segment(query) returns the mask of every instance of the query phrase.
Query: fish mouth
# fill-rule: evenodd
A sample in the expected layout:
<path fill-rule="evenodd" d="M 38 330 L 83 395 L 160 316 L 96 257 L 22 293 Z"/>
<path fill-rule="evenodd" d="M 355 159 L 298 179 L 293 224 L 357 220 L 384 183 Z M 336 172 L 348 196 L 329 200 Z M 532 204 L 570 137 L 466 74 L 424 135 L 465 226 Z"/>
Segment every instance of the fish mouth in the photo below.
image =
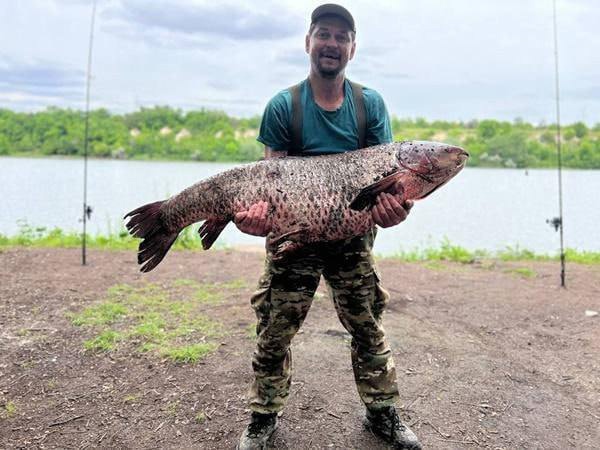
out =
<path fill-rule="evenodd" d="M 424 153 L 427 159 L 430 170 L 443 170 L 461 168 L 466 164 L 466 162 L 470 155 L 463 148 L 455 146 L 449 146 L 443 149 L 443 153 L 440 155 Z"/>
<path fill-rule="evenodd" d="M 446 149 L 446 153 L 454 154 L 457 159 L 457 167 L 465 164 L 470 155 L 469 153 L 460 147 L 451 146 Z"/>

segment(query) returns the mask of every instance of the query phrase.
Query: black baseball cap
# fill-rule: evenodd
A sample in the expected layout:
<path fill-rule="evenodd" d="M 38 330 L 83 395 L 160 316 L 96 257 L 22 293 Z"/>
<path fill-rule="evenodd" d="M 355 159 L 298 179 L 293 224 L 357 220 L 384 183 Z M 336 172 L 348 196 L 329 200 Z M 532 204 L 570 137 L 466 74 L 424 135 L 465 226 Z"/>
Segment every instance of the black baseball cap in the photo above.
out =
<path fill-rule="evenodd" d="M 349 24 L 351 31 L 356 32 L 354 19 L 348 10 L 341 6 L 336 4 L 329 3 L 318 6 L 311 14 L 311 24 L 315 23 L 322 17 L 328 15 L 332 15 L 337 16 L 341 18 Z"/>

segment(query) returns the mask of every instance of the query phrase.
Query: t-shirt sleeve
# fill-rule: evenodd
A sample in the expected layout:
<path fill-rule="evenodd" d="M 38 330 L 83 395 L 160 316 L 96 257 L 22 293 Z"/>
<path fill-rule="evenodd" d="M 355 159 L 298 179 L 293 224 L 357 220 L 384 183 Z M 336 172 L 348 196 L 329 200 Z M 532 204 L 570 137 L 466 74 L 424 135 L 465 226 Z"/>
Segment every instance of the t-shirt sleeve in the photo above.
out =
<path fill-rule="evenodd" d="M 263 114 L 259 133 L 257 140 L 267 146 L 277 151 L 285 151 L 289 149 L 291 142 L 291 138 L 289 128 L 291 117 L 291 95 L 287 89 L 276 94 L 268 103 Z"/>
<path fill-rule="evenodd" d="M 376 145 L 393 142 L 393 138 L 390 119 L 388 112 L 382 97 L 377 91 L 365 87 L 363 90 L 367 120 L 366 142 L 368 146 Z"/>

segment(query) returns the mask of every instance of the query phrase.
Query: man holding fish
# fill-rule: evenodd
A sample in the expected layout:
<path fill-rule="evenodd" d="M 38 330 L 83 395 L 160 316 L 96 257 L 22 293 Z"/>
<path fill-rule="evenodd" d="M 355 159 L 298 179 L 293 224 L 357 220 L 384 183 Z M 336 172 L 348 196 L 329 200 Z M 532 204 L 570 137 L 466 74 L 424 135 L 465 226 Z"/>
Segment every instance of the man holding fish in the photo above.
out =
<path fill-rule="evenodd" d="M 351 353 L 352 365 L 359 395 L 366 407 L 366 426 L 396 448 L 417 449 L 421 448 L 416 436 L 399 418 L 394 406 L 399 397 L 392 354 L 382 327 L 382 315 L 390 295 L 383 289 L 373 260 L 372 249 L 375 232 L 374 228 L 364 235 L 339 241 L 310 244 L 283 262 L 273 261 L 273 254 L 268 245 L 264 273 L 250 302 L 257 315 L 257 347 L 252 361 L 255 378 L 250 390 L 249 401 L 252 412 L 250 423 L 241 436 L 238 449 L 263 449 L 277 427 L 278 417 L 289 395 L 292 368 L 291 341 L 305 319 L 321 276 L 325 277 L 340 321 L 352 337 Z M 392 142 L 390 122 L 383 100 L 376 91 L 350 82 L 345 77 L 346 64 L 353 58 L 356 48 L 354 19 L 346 9 L 338 5 L 324 4 L 315 9 L 311 16 L 311 24 L 305 40 L 305 49 L 310 58 L 310 72 L 307 80 L 277 94 L 266 107 L 258 140 L 265 145 L 265 158 L 289 156 L 313 156 L 341 152 Z M 411 200 L 403 201 L 400 189 L 379 193 L 371 210 L 373 222 L 382 227 L 389 227 L 404 221 L 412 205 Z M 262 201 L 235 215 L 234 221 L 242 232 L 266 237 L 271 230 L 270 204 Z"/>

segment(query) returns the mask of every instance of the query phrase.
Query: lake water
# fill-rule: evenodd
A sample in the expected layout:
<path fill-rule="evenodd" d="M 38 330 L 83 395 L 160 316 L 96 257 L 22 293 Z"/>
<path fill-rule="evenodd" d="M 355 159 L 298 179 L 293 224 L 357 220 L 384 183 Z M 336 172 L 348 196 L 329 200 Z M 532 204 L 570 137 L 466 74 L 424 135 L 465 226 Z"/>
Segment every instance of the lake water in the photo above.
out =
<path fill-rule="evenodd" d="M 375 251 L 382 254 L 389 254 L 402 249 L 436 245 L 444 238 L 470 249 L 498 250 L 510 245 L 546 253 L 555 253 L 559 247 L 559 235 L 545 220 L 558 215 L 558 186 L 556 170 L 523 170 L 466 168 L 457 178 L 425 200 L 417 202 L 406 222 L 397 227 L 379 231 Z M 2 157 L 0 161 L 0 234 L 10 235 L 18 232 L 18 221 L 22 220 L 32 225 L 80 231 L 83 190 L 83 161 L 74 159 L 38 159 Z M 229 168 L 235 164 L 101 160 L 90 160 L 88 168 L 88 202 L 94 209 L 88 228 L 90 233 L 105 233 L 122 228 L 121 217 L 127 212 L 145 203 L 162 199 L 208 176 Z M 600 251 L 600 171 L 565 170 L 563 174 L 564 202 L 565 246 L 580 250 Z M 262 245 L 263 239 L 242 234 L 231 223 L 216 242 L 235 245 Z"/>

